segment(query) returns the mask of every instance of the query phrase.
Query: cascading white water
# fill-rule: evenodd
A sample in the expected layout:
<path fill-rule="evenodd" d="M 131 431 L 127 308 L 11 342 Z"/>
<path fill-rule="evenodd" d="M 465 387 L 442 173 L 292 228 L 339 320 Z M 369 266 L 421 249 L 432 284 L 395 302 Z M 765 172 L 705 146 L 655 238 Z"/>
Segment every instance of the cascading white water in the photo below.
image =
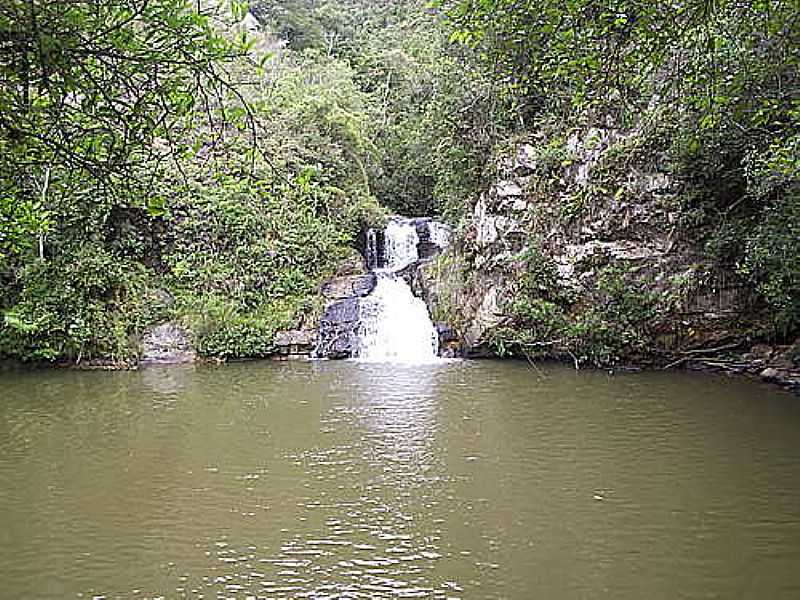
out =
<path fill-rule="evenodd" d="M 433 243 L 438 247 L 442 249 L 446 248 L 450 243 L 452 235 L 452 231 L 450 227 L 434 221 L 430 221 L 428 224 L 428 229 L 431 241 Z"/>
<path fill-rule="evenodd" d="M 366 257 L 367 267 L 369 270 L 373 270 L 379 267 L 380 257 L 378 247 L 377 233 L 373 229 L 369 229 L 367 233 L 366 242 Z"/>
<path fill-rule="evenodd" d="M 394 217 L 388 224 L 384 233 L 384 259 L 387 266 L 373 270 L 378 278 L 376 289 L 361 302 L 361 328 L 359 340 L 359 360 L 374 362 L 413 363 L 424 363 L 438 360 L 438 334 L 431 320 L 426 304 L 414 295 L 409 285 L 398 272 L 419 260 L 419 238 L 416 221 Z M 433 230 L 429 227 L 432 242 L 437 245 L 444 240 L 439 233 L 434 237 Z"/>
<path fill-rule="evenodd" d="M 424 363 L 436 360 L 438 351 L 438 335 L 429 315 L 427 307 L 422 300 L 414 296 L 411 289 L 405 281 L 389 272 L 378 273 L 377 288 L 361 303 L 361 333 L 359 345 L 359 358 L 365 361 L 403 363 Z"/>
<path fill-rule="evenodd" d="M 418 250 L 419 238 L 415 224 L 411 221 L 397 218 L 392 218 L 385 229 L 385 247 L 386 269 L 393 271 L 397 271 L 406 267 L 419 259 Z"/>

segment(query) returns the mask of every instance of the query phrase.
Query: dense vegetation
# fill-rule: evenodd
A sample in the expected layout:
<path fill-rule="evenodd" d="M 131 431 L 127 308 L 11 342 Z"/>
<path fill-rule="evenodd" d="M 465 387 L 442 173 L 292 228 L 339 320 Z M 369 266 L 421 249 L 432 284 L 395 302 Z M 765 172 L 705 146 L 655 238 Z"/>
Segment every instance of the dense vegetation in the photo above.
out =
<path fill-rule="evenodd" d="M 453 38 L 481 49 L 481 54 L 517 101 L 519 113 L 533 126 L 559 119 L 562 132 L 587 121 L 622 127 L 642 126 L 655 145 L 649 149 L 656 158 L 665 150 L 663 169 L 687 182 L 685 216 L 719 259 L 731 265 L 757 285 L 785 332 L 800 325 L 800 281 L 798 213 L 800 209 L 800 87 L 800 19 L 797 2 L 776 0 L 749 2 L 697 0 L 686 2 L 625 2 L 580 0 L 568 3 L 491 0 L 484 2 L 453 2 L 448 13 L 454 26 Z"/>
<path fill-rule="evenodd" d="M 559 163 L 558 145 L 572 128 L 595 123 L 642 130 L 670 174 L 686 182 L 684 228 L 755 287 L 785 336 L 797 330 L 800 319 L 800 95 L 800 10 L 793 0 L 663 2 L 459 0 L 435 3 L 310 0 L 261 0 L 250 4 L 161 0 L 70 1 L 12 0 L 0 6 L 0 311 L 0 356 L 29 360 L 135 359 L 142 330 L 155 322 L 177 319 L 192 330 L 200 353 L 225 358 L 269 355 L 277 329 L 313 321 L 318 308 L 314 290 L 348 252 L 363 224 L 379 221 L 386 212 L 442 216 L 457 224 L 493 173 L 495 153 L 529 131 L 546 131 L 542 146 Z M 524 327 L 558 323 L 558 316 L 539 318 L 560 303 L 530 284 L 517 302 Z"/>
<path fill-rule="evenodd" d="M 800 150 L 798 134 L 800 122 L 800 24 L 796 1 L 743 2 L 698 0 L 687 2 L 517 2 L 491 0 L 479 3 L 463 1 L 444 3 L 453 32 L 451 38 L 474 48 L 512 99 L 524 132 L 536 132 L 538 173 L 530 193 L 534 198 L 549 195 L 564 198 L 561 225 L 566 231 L 587 214 L 617 202 L 637 202 L 645 191 L 634 189 L 640 173 L 660 173 L 675 185 L 680 218 L 670 226 L 673 236 L 699 247 L 720 271 L 730 273 L 756 292 L 749 325 L 740 325 L 739 338 L 793 339 L 800 325 Z M 532 262 L 522 257 L 524 275 L 509 306 L 506 327 L 495 334 L 496 351 L 547 351 L 554 343 L 580 361 L 604 365 L 654 352 L 658 323 L 678 312 L 687 288 L 703 285 L 703 268 L 686 264 L 695 281 L 675 272 L 673 285 L 655 282 L 646 271 L 620 272 L 620 266 L 598 266 L 595 289 L 583 298 L 565 297 L 552 275 L 554 266 L 545 255 Z M 621 138 L 604 156 L 584 186 L 568 186 L 572 156 L 565 143 L 572 133 L 596 126 Z M 661 209 L 656 202 L 643 208 L 655 214 Z M 551 270 L 550 284 L 540 275 Z"/>
<path fill-rule="evenodd" d="M 371 117 L 348 66 L 332 57 L 276 56 L 282 45 L 237 25 L 246 15 L 246 6 L 234 5 L 232 13 L 212 7 L 198 12 L 193 2 L 119 2 L 71 2 L 67 8 L 49 2 L 17 3 L 1 12 L 3 86 L 0 99 L 2 158 L 2 304 L 6 318 L 0 336 L 0 354 L 30 360 L 110 358 L 122 362 L 136 357 L 142 329 L 156 320 L 177 319 L 192 327 L 200 352 L 221 356 L 262 356 L 269 352 L 275 330 L 306 309 L 312 290 L 343 254 L 360 221 L 378 212 L 361 167 L 368 160 Z"/>

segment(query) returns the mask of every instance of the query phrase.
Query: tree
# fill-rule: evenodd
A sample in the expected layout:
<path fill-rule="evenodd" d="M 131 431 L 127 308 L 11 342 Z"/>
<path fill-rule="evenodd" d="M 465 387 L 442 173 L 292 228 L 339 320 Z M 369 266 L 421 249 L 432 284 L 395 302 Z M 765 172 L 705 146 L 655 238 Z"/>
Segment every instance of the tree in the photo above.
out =
<path fill-rule="evenodd" d="M 0 252 L 18 251 L 31 234 L 46 229 L 48 197 L 94 196 L 85 202 L 143 199 L 167 161 L 187 150 L 176 130 L 200 107 L 210 112 L 214 99 L 230 91 L 221 66 L 243 51 L 216 31 L 213 19 L 220 17 L 219 9 L 184 0 L 113 0 L 98 3 L 91 0 L 8 0 L 0 6 Z M 234 3 L 235 11 L 242 12 L 244 6 Z"/>
<path fill-rule="evenodd" d="M 567 110 L 597 106 L 631 105 L 636 111 L 649 100 L 654 84 L 665 83 L 707 109 L 742 99 L 735 94 L 746 90 L 753 94 L 777 91 L 780 76 L 784 81 L 784 91 L 798 60 L 796 49 L 800 34 L 797 0 L 760 0 L 753 2 L 730 0 L 649 1 L 645 0 L 577 0 L 571 1 L 457 0 L 438 2 L 452 31 L 450 39 L 479 48 L 499 79 L 537 108 L 557 106 Z M 767 74 L 773 78 L 765 89 L 760 76 Z"/>

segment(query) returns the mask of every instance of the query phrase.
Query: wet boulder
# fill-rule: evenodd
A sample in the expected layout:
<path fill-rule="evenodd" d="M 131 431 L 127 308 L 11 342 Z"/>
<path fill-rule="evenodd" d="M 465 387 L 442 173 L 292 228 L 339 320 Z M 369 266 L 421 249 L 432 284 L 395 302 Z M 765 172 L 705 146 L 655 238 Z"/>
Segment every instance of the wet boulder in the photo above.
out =
<path fill-rule="evenodd" d="M 781 375 L 780 371 L 774 368 L 767 368 L 760 373 L 760 377 L 764 380 L 770 382 L 774 382 L 779 380 Z"/>
<path fill-rule="evenodd" d="M 448 324 L 441 322 L 436 322 L 434 325 L 438 335 L 439 343 L 439 355 L 444 358 L 456 358 L 462 354 L 461 341 L 457 332 Z"/>
<path fill-rule="evenodd" d="M 415 225 L 418 239 L 417 250 L 417 254 L 420 260 L 427 260 L 433 258 L 441 252 L 441 248 L 436 243 L 431 234 L 430 225 L 428 219 L 417 219 Z"/>
<path fill-rule="evenodd" d="M 289 359 L 298 358 L 307 358 L 313 353 L 317 340 L 317 335 L 315 331 L 306 330 L 282 331 L 276 336 L 275 345 L 279 358 Z"/>
<path fill-rule="evenodd" d="M 377 284 L 377 276 L 373 273 L 369 273 L 364 275 L 354 275 L 334 278 L 322 286 L 322 295 L 328 300 L 342 300 L 350 298 L 364 297 L 370 294 L 375 288 Z"/>
<path fill-rule="evenodd" d="M 358 347 L 358 332 L 360 313 L 360 303 L 358 298 L 348 298 L 332 303 L 326 308 L 320 323 L 317 348 L 313 354 L 318 358 L 341 359 L 351 358 L 357 355 Z"/>

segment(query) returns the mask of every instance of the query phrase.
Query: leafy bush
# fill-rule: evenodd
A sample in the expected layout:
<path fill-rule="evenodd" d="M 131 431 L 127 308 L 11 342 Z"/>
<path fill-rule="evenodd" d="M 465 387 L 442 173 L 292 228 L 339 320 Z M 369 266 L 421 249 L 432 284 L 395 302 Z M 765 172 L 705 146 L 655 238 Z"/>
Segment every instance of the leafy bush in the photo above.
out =
<path fill-rule="evenodd" d="M 555 265 L 536 249 L 523 254 L 525 268 L 519 280 L 516 293 L 508 303 L 506 324 L 493 333 L 492 347 L 500 356 L 521 352 L 528 356 L 550 356 L 568 354 L 576 361 L 602 367 L 611 366 L 640 352 L 644 353 L 650 340 L 649 332 L 657 317 L 658 295 L 651 290 L 647 281 L 633 276 L 620 268 L 606 267 L 598 275 L 596 293 L 576 304 L 576 298 L 560 284 Z"/>
<path fill-rule="evenodd" d="M 248 311 L 225 297 L 209 293 L 201 295 L 187 294 L 179 298 L 178 312 L 182 315 L 182 320 L 194 333 L 197 350 L 201 355 L 226 359 L 259 358 L 268 356 L 274 352 L 274 339 L 277 332 L 293 325 L 297 315 L 304 307 L 300 301 L 267 301 L 262 305 Z"/>
<path fill-rule="evenodd" d="M 800 326 L 800 189 L 796 189 L 779 197 L 768 205 L 758 223 L 746 239 L 745 259 L 740 268 L 742 272 L 757 282 L 758 290 L 775 313 L 775 323 L 781 333 L 786 334 Z"/>
<path fill-rule="evenodd" d="M 175 204 L 168 218 L 174 239 L 166 259 L 170 269 L 167 280 L 178 297 L 177 315 L 194 331 L 200 352 L 207 355 L 225 357 L 260 357 L 270 353 L 275 331 L 292 325 L 296 311 L 308 305 L 322 279 L 330 275 L 339 261 L 346 253 L 348 236 L 329 218 L 316 212 L 315 206 L 325 200 L 325 191 L 310 181 L 304 186 L 278 188 L 277 194 L 262 184 L 227 179 L 218 181 L 217 187 L 200 189 Z"/>
<path fill-rule="evenodd" d="M 138 354 L 138 337 L 146 324 L 156 318 L 163 308 L 147 288 L 150 275 L 142 265 L 129 262 L 108 252 L 102 247 L 90 245 L 77 250 L 71 256 L 51 261 L 37 261 L 29 264 L 19 274 L 19 293 L 9 303 L 4 311 L 4 321 L 0 330 L 0 356 L 28 361 L 66 359 L 72 360 L 106 358 L 118 361 L 130 360 Z"/>

